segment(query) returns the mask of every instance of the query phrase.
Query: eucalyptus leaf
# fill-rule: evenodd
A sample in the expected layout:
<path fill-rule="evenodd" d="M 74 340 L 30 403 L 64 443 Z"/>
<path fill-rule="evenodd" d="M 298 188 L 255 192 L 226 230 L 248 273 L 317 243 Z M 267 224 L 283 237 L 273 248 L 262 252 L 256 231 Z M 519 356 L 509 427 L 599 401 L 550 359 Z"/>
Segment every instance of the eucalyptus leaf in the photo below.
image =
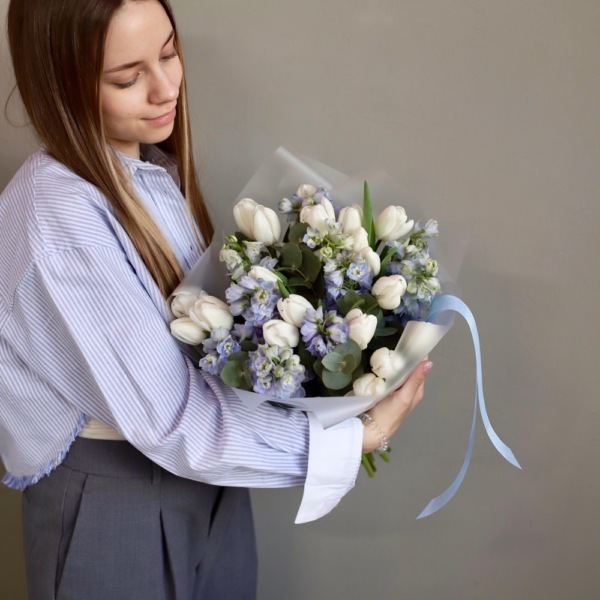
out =
<path fill-rule="evenodd" d="M 306 247 L 301 248 L 302 256 L 302 262 L 300 269 L 306 279 L 312 282 L 316 280 L 321 270 L 322 266 L 321 262 L 310 248 Z"/>
<path fill-rule="evenodd" d="M 342 372 L 351 375 L 357 366 L 357 360 L 352 353 L 349 353 L 344 356 L 339 369 Z"/>
<path fill-rule="evenodd" d="M 286 267 L 296 269 L 300 268 L 303 260 L 303 256 L 301 251 L 297 244 L 291 242 L 284 245 L 281 249 L 281 264 Z"/>
<path fill-rule="evenodd" d="M 337 352 L 337 351 L 333 351 L 325 355 L 322 360 L 322 364 L 327 370 L 336 372 L 341 370 L 344 358 L 343 354 Z"/>
<path fill-rule="evenodd" d="M 245 379 L 244 372 L 245 368 L 243 363 L 232 361 L 228 361 L 223 368 L 220 375 L 223 382 L 230 387 L 240 387 L 245 385 Z"/>
<path fill-rule="evenodd" d="M 334 390 L 340 390 L 344 388 L 349 385 L 352 380 L 352 375 L 340 372 L 335 372 L 327 370 L 323 370 L 322 377 L 323 382 L 327 388 Z"/>
<path fill-rule="evenodd" d="M 349 289 L 344 295 L 339 297 L 336 302 L 336 307 L 338 311 L 342 316 L 346 316 L 353 308 L 359 307 L 362 302 L 361 297 L 355 292 Z"/>
<path fill-rule="evenodd" d="M 361 361 L 362 355 L 362 351 L 356 342 L 349 340 L 345 343 L 337 346 L 336 345 L 335 352 L 340 354 L 344 356 L 349 355 L 353 356 L 357 364 Z"/>
<path fill-rule="evenodd" d="M 245 362 L 248 358 L 248 352 L 244 351 L 240 351 L 232 353 L 227 357 L 228 361 L 239 362 Z"/>
<path fill-rule="evenodd" d="M 306 233 L 309 226 L 305 223 L 296 222 L 290 229 L 289 234 L 289 241 L 293 243 L 298 243 L 302 240 Z"/>

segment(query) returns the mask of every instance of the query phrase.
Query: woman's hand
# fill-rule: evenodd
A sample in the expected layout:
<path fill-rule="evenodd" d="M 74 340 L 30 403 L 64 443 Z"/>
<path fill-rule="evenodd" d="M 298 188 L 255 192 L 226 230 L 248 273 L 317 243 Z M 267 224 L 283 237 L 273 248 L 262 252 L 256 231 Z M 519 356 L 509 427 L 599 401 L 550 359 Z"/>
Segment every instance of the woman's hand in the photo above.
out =
<path fill-rule="evenodd" d="M 385 434 L 389 440 L 424 396 L 424 381 L 433 364 L 426 358 L 419 365 L 400 388 L 383 399 L 367 413 Z M 366 425 L 364 429 L 363 438 L 363 453 L 372 452 L 381 447 L 383 439 L 375 427 Z"/>

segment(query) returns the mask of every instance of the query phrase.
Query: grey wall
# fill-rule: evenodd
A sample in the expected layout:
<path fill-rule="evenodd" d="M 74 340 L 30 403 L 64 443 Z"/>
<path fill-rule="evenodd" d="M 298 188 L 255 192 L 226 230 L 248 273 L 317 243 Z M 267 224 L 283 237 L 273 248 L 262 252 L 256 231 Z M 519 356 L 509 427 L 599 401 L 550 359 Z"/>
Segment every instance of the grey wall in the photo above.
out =
<path fill-rule="evenodd" d="M 600 505 L 597 323 L 599 202 L 600 180 L 600 3 L 596 0 L 437 0 L 336 0 L 272 1 L 174 0 L 184 38 L 201 179 L 216 222 L 230 224 L 230 203 L 263 160 L 282 143 L 352 175 L 370 166 L 382 166 L 402 183 L 403 197 L 423 204 L 431 216 L 473 219 L 475 225 L 459 280 L 463 296 L 476 315 L 482 339 L 486 396 L 494 428 L 516 453 L 525 470 L 519 472 L 501 459 L 479 429 L 472 466 L 459 493 L 443 511 L 421 522 L 414 519 L 426 502 L 449 484 L 460 465 L 467 440 L 472 402 L 473 360 L 466 325 L 458 323 L 433 355 L 434 369 L 428 381 L 427 398 L 394 439 L 394 459 L 373 482 L 361 476 L 355 489 L 331 515 L 307 526 L 292 525 L 301 490 L 258 491 L 253 495 L 261 556 L 260 600 L 348 598 L 484 599 L 589 599 L 599 597 Z M 0 599 L 21 597 L 17 495 L 0 490 Z M 3 124 L 0 133 L 0 185 L 4 185 L 31 148 L 26 133 Z M 4 99 L 10 79 L 3 65 L 0 83 Z"/>

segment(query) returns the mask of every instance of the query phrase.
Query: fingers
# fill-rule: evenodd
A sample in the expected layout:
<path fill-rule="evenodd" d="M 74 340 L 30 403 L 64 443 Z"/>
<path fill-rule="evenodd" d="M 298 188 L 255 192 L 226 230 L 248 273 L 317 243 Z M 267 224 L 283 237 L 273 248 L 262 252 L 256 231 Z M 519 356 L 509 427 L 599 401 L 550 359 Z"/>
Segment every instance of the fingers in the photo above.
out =
<path fill-rule="evenodd" d="M 433 365 L 433 363 L 427 359 L 424 359 L 411 374 L 407 380 L 396 393 L 400 393 L 405 394 L 407 398 L 418 398 L 417 402 L 421 400 L 424 392 L 424 382 L 426 377 Z"/>

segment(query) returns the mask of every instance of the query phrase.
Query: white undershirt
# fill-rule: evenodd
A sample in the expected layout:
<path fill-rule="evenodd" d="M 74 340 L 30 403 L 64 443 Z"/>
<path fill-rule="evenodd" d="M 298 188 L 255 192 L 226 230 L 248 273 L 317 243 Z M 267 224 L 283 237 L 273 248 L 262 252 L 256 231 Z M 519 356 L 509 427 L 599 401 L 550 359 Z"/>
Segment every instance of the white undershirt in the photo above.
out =
<path fill-rule="evenodd" d="M 110 440 L 125 440 L 125 438 L 117 431 L 105 424 L 91 417 L 88 422 L 78 435 L 79 437 L 91 439 Z"/>

